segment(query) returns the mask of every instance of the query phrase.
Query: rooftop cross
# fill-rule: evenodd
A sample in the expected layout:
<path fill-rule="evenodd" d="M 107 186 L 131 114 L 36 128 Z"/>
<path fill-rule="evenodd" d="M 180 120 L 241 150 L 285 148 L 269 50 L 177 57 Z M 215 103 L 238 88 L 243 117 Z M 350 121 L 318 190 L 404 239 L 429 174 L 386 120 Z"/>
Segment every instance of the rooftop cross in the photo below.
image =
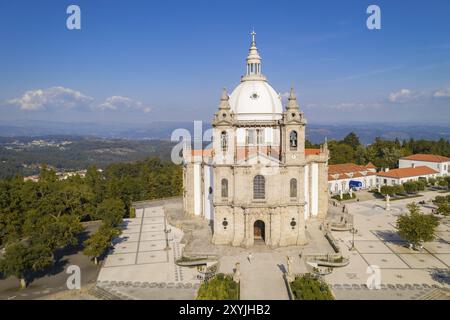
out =
<path fill-rule="evenodd" d="M 256 34 L 254 30 L 253 30 L 251 34 L 252 36 L 252 42 L 255 43 L 255 38 Z"/>

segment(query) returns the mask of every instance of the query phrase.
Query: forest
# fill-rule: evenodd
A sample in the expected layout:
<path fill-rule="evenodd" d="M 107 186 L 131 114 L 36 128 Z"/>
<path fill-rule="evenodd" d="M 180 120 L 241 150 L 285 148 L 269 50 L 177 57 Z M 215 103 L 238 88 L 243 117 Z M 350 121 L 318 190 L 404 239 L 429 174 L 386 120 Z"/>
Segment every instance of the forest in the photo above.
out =
<path fill-rule="evenodd" d="M 26 285 L 27 276 L 32 272 L 39 271 L 49 267 L 54 263 L 54 255 L 57 250 L 78 244 L 78 236 L 83 230 L 82 222 L 101 220 L 101 227 L 84 244 L 84 253 L 96 260 L 110 246 L 112 238 L 121 232 L 118 227 L 123 218 L 130 216 L 131 201 L 137 201 L 182 195 L 182 168 L 169 162 L 164 162 L 156 157 L 134 163 L 118 163 L 110 165 L 102 172 L 94 166 L 90 166 L 84 179 L 76 176 L 63 180 L 58 180 L 54 170 L 42 165 L 39 182 L 24 181 L 20 176 L 0 181 L 0 251 L 4 247 L 4 254 L 0 253 L 0 274 L 7 276 L 13 275 L 21 279 L 22 286 Z"/>
<path fill-rule="evenodd" d="M 12 177 L 18 174 L 25 176 L 33 175 L 39 173 L 39 166 L 44 163 L 58 171 L 75 171 L 85 169 L 91 165 L 94 165 L 102 169 L 106 168 L 108 165 L 119 162 L 130 162 L 142 160 L 150 157 L 157 156 L 163 160 L 169 160 L 173 145 L 170 141 L 162 140 L 135 140 L 113 139 L 104 139 L 89 137 L 63 136 L 44 136 L 37 138 L 0 138 L 0 179 Z M 38 141 L 38 143 L 33 143 L 33 141 Z"/>
<path fill-rule="evenodd" d="M 328 141 L 328 147 L 330 151 L 330 157 L 329 164 L 355 163 L 362 165 L 372 162 L 378 168 L 397 168 L 399 158 L 413 154 L 421 153 L 441 155 L 450 157 L 450 141 L 442 139 L 436 141 L 424 140 L 416 140 L 412 139 L 403 141 L 395 140 L 384 140 L 380 138 L 375 138 L 374 142 L 366 146 L 361 143 L 358 136 L 352 132 L 347 135 L 343 140 L 334 140 Z M 306 141 L 306 148 L 318 148 L 319 146 Z"/>

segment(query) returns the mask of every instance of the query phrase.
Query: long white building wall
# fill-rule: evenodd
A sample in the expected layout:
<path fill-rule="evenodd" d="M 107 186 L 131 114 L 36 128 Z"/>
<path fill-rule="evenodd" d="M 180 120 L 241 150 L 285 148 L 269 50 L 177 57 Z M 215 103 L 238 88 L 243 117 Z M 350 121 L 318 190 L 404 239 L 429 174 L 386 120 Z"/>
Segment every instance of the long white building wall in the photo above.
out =
<path fill-rule="evenodd" d="M 416 181 L 420 179 L 418 178 L 436 178 L 438 174 L 428 174 L 430 175 L 412 176 L 413 177 L 397 178 L 378 176 L 377 178 L 377 182 L 381 185 L 391 185 L 389 186 L 402 184 L 409 181 Z"/>
<path fill-rule="evenodd" d="M 311 166 L 311 173 L 312 177 L 311 182 L 311 193 L 312 193 L 311 197 L 312 201 L 311 206 L 311 212 L 312 216 L 317 216 L 318 212 L 318 164 L 314 162 Z"/>
<path fill-rule="evenodd" d="M 309 189 L 309 167 L 307 164 L 304 168 L 304 194 L 305 200 L 304 198 L 306 205 L 305 204 L 304 217 L 306 221 L 309 217 L 310 213 L 310 208 Z"/>
<path fill-rule="evenodd" d="M 213 192 L 211 192 L 214 184 L 213 181 L 213 171 L 211 166 L 205 164 L 204 169 L 204 182 L 203 199 L 203 203 L 204 207 L 203 210 L 204 218 L 208 220 L 213 220 L 214 218 L 213 196 Z"/>
<path fill-rule="evenodd" d="M 443 162 L 439 163 L 437 162 L 419 161 L 415 160 L 399 159 L 399 168 L 406 168 L 411 167 L 426 166 L 435 170 L 438 171 L 440 176 L 444 176 L 449 174 L 450 172 L 450 162 Z"/>
<path fill-rule="evenodd" d="M 197 217 L 201 215 L 202 207 L 202 200 L 201 179 L 201 165 L 199 164 L 194 164 L 194 213 Z"/>
<path fill-rule="evenodd" d="M 349 191 L 349 187 L 350 181 L 358 181 L 362 183 L 362 189 L 368 189 L 376 187 L 377 183 L 376 182 L 376 177 L 377 176 L 373 175 L 371 176 L 361 177 L 332 180 L 328 182 L 328 189 L 331 194 L 337 194 L 341 192 L 341 191 L 345 193 Z"/>

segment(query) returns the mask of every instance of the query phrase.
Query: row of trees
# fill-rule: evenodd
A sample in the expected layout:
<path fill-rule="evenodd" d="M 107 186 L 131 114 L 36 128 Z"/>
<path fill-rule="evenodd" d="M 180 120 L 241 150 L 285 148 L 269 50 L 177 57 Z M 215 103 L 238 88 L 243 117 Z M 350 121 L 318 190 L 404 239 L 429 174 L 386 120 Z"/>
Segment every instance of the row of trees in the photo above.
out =
<path fill-rule="evenodd" d="M 330 164 L 354 163 L 364 165 L 371 161 L 377 168 L 396 168 L 398 164 L 398 159 L 402 157 L 417 153 L 434 154 L 450 157 L 450 141 L 443 139 L 437 141 L 419 140 L 410 139 L 401 142 L 397 139 L 393 141 L 380 138 L 376 138 L 372 144 L 365 146 L 361 144 L 358 136 L 352 132 L 341 140 L 332 140 L 328 142 L 328 147 L 330 151 Z M 307 142 L 307 147 L 317 147 L 319 146 Z"/>
<path fill-rule="evenodd" d="M 400 185 L 385 185 L 381 186 L 380 191 L 381 195 L 388 195 L 392 196 L 396 194 L 403 194 L 407 193 L 410 194 L 414 194 L 425 190 L 427 186 L 435 186 L 437 185 L 444 188 L 450 188 L 450 177 L 440 177 L 437 179 L 433 178 L 429 178 L 428 181 L 425 179 L 420 179 L 416 181 L 407 181 Z"/>
<path fill-rule="evenodd" d="M 110 246 L 112 238 L 120 232 L 118 227 L 124 217 L 129 216 L 131 201 L 135 201 L 182 195 L 182 168 L 170 162 L 163 162 L 156 158 L 151 158 L 137 163 L 111 165 L 103 172 L 98 171 L 95 166 L 89 168 L 84 179 L 78 176 L 60 181 L 53 170 L 43 165 L 38 182 L 24 181 L 21 176 L 0 181 L 0 249 L 4 246 L 4 253 L 0 261 L 0 273 L 6 276 L 17 276 L 21 281 L 22 286 L 26 284 L 26 279 L 31 273 L 50 267 L 54 263 L 56 251 L 79 243 L 79 235 L 83 230 L 82 221 L 102 220 L 101 227 L 84 244 L 84 252 L 95 260 Z"/>
<path fill-rule="evenodd" d="M 404 193 L 414 194 L 420 191 L 424 191 L 428 184 L 426 180 L 418 179 L 420 180 L 414 181 L 408 181 L 400 185 L 391 185 L 393 186 L 385 185 L 381 186 L 380 191 L 381 195 L 388 195 L 392 196 L 396 194 L 406 194 Z"/>

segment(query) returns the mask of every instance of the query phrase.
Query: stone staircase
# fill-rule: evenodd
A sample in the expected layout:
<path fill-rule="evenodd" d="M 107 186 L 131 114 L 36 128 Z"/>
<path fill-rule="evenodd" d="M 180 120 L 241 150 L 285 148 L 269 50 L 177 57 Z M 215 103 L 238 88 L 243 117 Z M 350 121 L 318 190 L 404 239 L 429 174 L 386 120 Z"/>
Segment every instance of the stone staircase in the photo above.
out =
<path fill-rule="evenodd" d="M 122 298 L 102 288 L 98 286 L 95 286 L 89 290 L 89 294 L 101 300 L 122 300 Z"/>
<path fill-rule="evenodd" d="M 440 288 L 436 288 L 429 291 L 423 295 L 417 298 L 417 300 L 450 300 L 450 290 L 448 289 Z"/>

